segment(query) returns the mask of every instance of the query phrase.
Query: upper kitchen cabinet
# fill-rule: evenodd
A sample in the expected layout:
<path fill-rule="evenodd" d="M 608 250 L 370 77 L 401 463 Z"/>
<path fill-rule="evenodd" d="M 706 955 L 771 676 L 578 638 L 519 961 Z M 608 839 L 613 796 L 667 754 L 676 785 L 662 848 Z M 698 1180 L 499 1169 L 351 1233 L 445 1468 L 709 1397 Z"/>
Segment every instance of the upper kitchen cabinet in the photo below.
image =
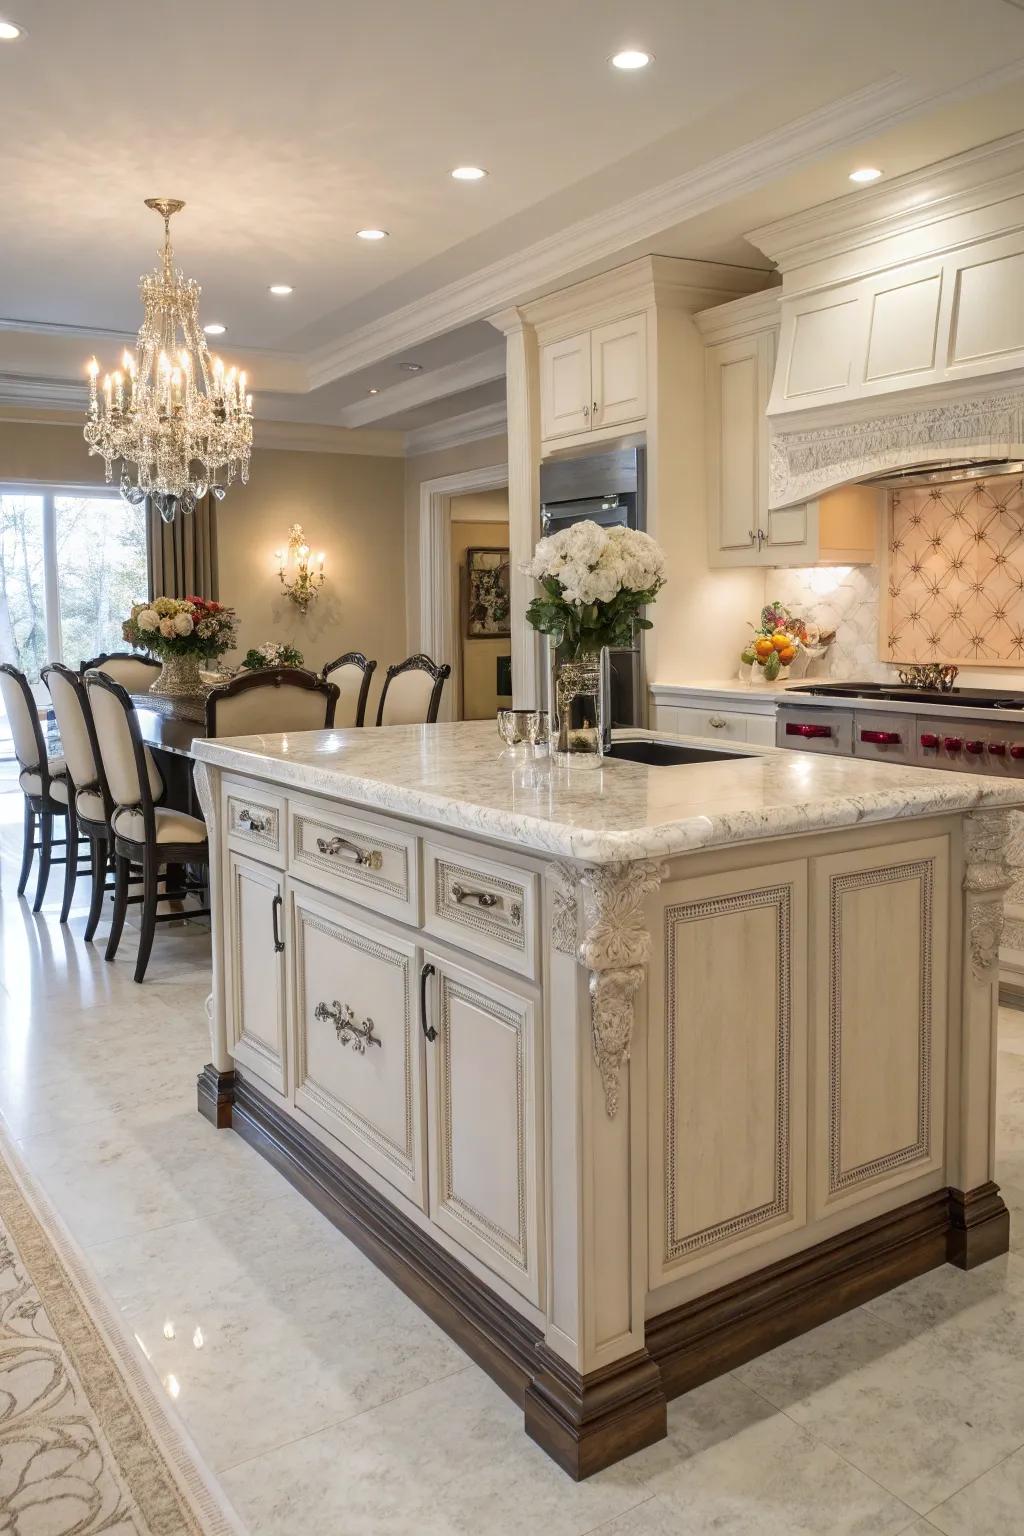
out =
<path fill-rule="evenodd" d="M 635 314 L 575 335 L 540 345 L 541 427 L 543 441 L 642 422 L 647 413 L 646 315 Z"/>
<path fill-rule="evenodd" d="M 779 337 L 778 289 L 772 289 L 706 311 L 694 318 L 706 341 L 705 366 L 706 480 L 708 512 L 709 562 L 712 566 L 791 566 L 870 563 L 877 558 L 879 530 L 879 493 L 871 487 L 851 486 L 816 499 L 780 507 L 769 506 L 769 426 L 767 414 Z"/>

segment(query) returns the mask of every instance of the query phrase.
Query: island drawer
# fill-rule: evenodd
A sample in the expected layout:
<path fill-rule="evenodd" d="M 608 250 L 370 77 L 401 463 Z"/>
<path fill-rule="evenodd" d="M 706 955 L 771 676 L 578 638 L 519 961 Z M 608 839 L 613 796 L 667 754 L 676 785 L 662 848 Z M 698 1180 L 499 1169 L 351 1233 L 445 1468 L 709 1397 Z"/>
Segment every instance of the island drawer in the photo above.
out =
<path fill-rule="evenodd" d="M 280 868 L 285 865 L 285 843 L 286 801 L 263 785 L 225 778 L 222 784 L 222 816 L 228 846 Z"/>
<path fill-rule="evenodd" d="M 475 847 L 427 841 L 424 845 L 425 930 L 463 949 L 530 977 L 537 976 L 536 933 L 538 902 L 538 875 L 525 868 L 480 857 Z"/>
<path fill-rule="evenodd" d="M 411 833 L 337 806 L 292 798 L 290 803 L 289 872 L 296 878 L 320 889 L 328 890 L 417 927 L 419 919 L 417 838 Z"/>

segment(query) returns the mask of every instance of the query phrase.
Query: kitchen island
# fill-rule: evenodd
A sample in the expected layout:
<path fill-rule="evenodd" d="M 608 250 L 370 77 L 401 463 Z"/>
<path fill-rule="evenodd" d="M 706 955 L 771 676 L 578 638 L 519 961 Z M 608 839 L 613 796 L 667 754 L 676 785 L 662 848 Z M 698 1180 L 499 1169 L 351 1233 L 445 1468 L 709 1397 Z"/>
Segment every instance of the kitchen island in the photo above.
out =
<path fill-rule="evenodd" d="M 573 1477 L 583 1477 L 665 1435 L 666 1400 L 926 1269 L 947 1261 L 969 1268 L 1007 1249 L 1009 1216 L 992 1179 L 997 956 L 1006 884 L 1007 808 L 1024 802 L 1024 788 L 992 779 L 750 746 L 677 767 L 615 759 L 589 770 L 503 748 L 491 722 L 196 741 L 196 784 L 210 833 L 213 926 L 212 1059 L 199 1078 L 199 1110 L 249 1140 L 428 1312 L 524 1407 L 526 1429 Z"/>

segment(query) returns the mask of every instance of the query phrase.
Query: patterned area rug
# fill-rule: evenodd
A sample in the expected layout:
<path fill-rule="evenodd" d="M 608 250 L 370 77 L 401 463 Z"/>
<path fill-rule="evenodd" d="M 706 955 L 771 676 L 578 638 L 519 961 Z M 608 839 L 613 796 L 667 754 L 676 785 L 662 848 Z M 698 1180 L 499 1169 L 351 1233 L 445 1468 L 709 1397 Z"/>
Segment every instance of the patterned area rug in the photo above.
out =
<path fill-rule="evenodd" d="M 9 1140 L 0 1133 L 0 1533 L 9 1536 L 240 1536 L 241 1526 L 167 1406 L 109 1302 L 104 1299 L 65 1229 L 25 1170 Z"/>

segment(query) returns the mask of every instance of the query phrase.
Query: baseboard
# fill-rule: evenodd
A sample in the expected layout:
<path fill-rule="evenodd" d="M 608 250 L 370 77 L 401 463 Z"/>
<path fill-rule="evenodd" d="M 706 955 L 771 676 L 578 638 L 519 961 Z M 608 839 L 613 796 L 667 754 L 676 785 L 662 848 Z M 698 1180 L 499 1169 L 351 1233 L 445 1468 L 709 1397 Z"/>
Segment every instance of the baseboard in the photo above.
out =
<path fill-rule="evenodd" d="M 1024 1011 L 1024 986 L 1016 983 L 1000 980 L 998 998 L 999 1006 L 1019 1011 Z"/>
<path fill-rule="evenodd" d="M 526 1430 L 572 1478 L 583 1479 L 666 1435 L 666 1401 L 946 1261 L 969 1268 L 1008 1248 L 1008 1216 L 995 1184 L 964 1193 L 943 1188 L 648 1321 L 644 1349 L 601 1370 L 581 1376 L 547 1348 L 542 1333 L 482 1283 L 403 1212 L 240 1074 L 219 1074 L 208 1066 L 199 1079 L 199 1110 L 217 1124 L 230 1124 L 460 1345 L 524 1409 Z"/>

